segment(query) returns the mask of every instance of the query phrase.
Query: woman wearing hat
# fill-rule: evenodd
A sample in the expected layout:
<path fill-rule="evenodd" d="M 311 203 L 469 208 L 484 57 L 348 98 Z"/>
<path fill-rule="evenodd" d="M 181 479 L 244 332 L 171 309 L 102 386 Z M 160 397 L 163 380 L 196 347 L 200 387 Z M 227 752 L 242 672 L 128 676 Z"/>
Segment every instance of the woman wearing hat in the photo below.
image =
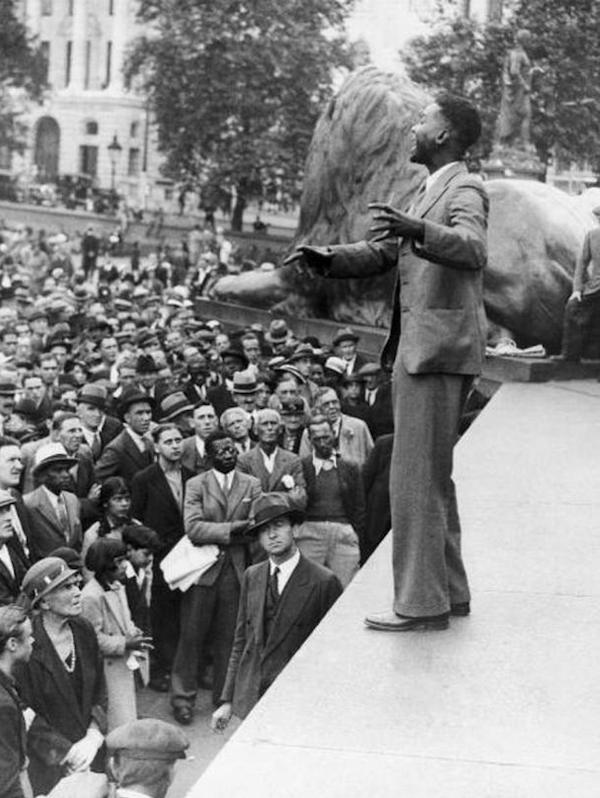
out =
<path fill-rule="evenodd" d="M 25 574 L 22 589 L 32 608 L 39 611 L 33 618 L 34 643 L 31 658 L 15 674 L 24 703 L 37 713 L 28 733 L 29 773 L 35 795 L 47 793 L 65 774 L 91 769 L 101 773 L 103 766 L 103 736 L 106 726 L 106 694 L 101 655 L 93 627 L 82 616 L 80 577 L 60 558 L 46 557 L 34 564 Z"/>
<path fill-rule="evenodd" d="M 148 669 L 147 650 L 150 646 L 151 638 L 146 636 L 134 624 L 131 617 L 124 585 L 127 547 L 123 542 L 104 537 L 92 544 L 85 557 L 85 567 L 93 576 L 82 591 L 83 614 L 93 625 L 104 660 L 104 669 L 108 698 L 108 730 L 136 719 L 137 712 L 134 673 L 139 670 L 143 680 L 147 683 Z"/>

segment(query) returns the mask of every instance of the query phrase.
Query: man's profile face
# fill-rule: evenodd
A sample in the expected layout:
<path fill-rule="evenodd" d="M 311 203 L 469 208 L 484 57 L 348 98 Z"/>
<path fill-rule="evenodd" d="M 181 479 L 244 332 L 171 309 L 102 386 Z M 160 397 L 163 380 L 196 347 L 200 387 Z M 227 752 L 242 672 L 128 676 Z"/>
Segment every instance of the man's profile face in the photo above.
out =
<path fill-rule="evenodd" d="M 212 443 L 212 447 L 210 455 L 213 466 L 216 470 L 222 473 L 228 473 L 235 469 L 238 453 L 232 438 L 223 438 Z"/>
<path fill-rule="evenodd" d="M 431 163 L 432 157 L 446 139 L 443 133 L 448 133 L 449 126 L 439 107 L 436 103 L 432 103 L 424 109 L 418 122 L 412 128 L 412 149 L 409 161 L 427 166 Z"/>
<path fill-rule="evenodd" d="M 11 505 L 0 507 L 0 546 L 4 545 L 9 540 L 14 536 L 14 529 L 12 525 Z"/>
<path fill-rule="evenodd" d="M 15 445 L 8 445 L 0 448 L 0 486 L 4 489 L 13 488 L 18 486 L 23 468 L 21 453 L 20 448 Z"/>
<path fill-rule="evenodd" d="M 290 518 L 286 515 L 272 520 L 260 528 L 259 535 L 259 541 L 268 556 L 284 557 L 293 551 L 294 545 L 294 540 Z"/>

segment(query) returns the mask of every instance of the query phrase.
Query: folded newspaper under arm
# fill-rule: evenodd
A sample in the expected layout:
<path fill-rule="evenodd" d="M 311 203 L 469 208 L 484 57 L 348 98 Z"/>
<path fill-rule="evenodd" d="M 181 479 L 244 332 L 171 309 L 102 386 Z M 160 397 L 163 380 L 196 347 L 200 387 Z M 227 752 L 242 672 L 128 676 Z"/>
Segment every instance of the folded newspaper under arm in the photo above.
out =
<path fill-rule="evenodd" d="M 183 536 L 159 564 L 165 580 L 171 590 L 179 589 L 184 592 L 197 582 L 206 571 L 215 564 L 219 556 L 219 547 L 213 543 L 200 546 L 194 545 L 187 536 Z"/>

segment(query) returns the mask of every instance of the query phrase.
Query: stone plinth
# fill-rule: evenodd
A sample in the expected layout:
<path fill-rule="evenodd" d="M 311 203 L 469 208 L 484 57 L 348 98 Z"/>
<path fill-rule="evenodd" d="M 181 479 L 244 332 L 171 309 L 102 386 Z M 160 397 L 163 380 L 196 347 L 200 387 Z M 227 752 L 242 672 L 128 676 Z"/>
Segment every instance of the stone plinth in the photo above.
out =
<path fill-rule="evenodd" d="M 500 146 L 496 144 L 488 160 L 482 164 L 484 174 L 487 179 L 495 179 L 499 178 L 543 181 L 546 171 L 546 167 L 538 157 L 535 150 L 532 146 L 525 149 Z"/>

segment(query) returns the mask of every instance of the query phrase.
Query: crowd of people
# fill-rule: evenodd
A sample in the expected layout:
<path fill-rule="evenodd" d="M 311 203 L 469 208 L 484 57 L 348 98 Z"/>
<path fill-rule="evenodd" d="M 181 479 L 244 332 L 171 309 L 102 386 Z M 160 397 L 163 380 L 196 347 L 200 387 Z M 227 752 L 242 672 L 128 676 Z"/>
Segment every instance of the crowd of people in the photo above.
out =
<path fill-rule="evenodd" d="M 174 721 L 191 724 L 198 690 L 210 690 L 215 711 L 212 727 L 222 729 L 232 715 L 245 716 L 326 613 L 389 528 L 387 482 L 392 436 L 391 389 L 385 374 L 357 351 L 359 336 L 350 328 L 339 329 L 329 347 L 310 335 L 299 339 L 284 319 L 226 330 L 216 319 L 203 318 L 185 274 L 180 282 L 140 261 L 139 269 L 121 268 L 109 280 L 101 263 L 77 261 L 61 242 L 42 259 L 37 238 L 25 236 L 5 244 L 12 255 L 0 315 L 0 714 L 15 732 L 4 735 L 0 755 L 0 793 L 21 798 L 26 772 L 36 795 L 49 793 L 68 774 L 106 768 L 106 735 L 136 721 L 138 690 L 143 686 L 169 693 Z M 165 563 L 188 563 L 185 544 L 207 561 L 185 586 Z"/>

